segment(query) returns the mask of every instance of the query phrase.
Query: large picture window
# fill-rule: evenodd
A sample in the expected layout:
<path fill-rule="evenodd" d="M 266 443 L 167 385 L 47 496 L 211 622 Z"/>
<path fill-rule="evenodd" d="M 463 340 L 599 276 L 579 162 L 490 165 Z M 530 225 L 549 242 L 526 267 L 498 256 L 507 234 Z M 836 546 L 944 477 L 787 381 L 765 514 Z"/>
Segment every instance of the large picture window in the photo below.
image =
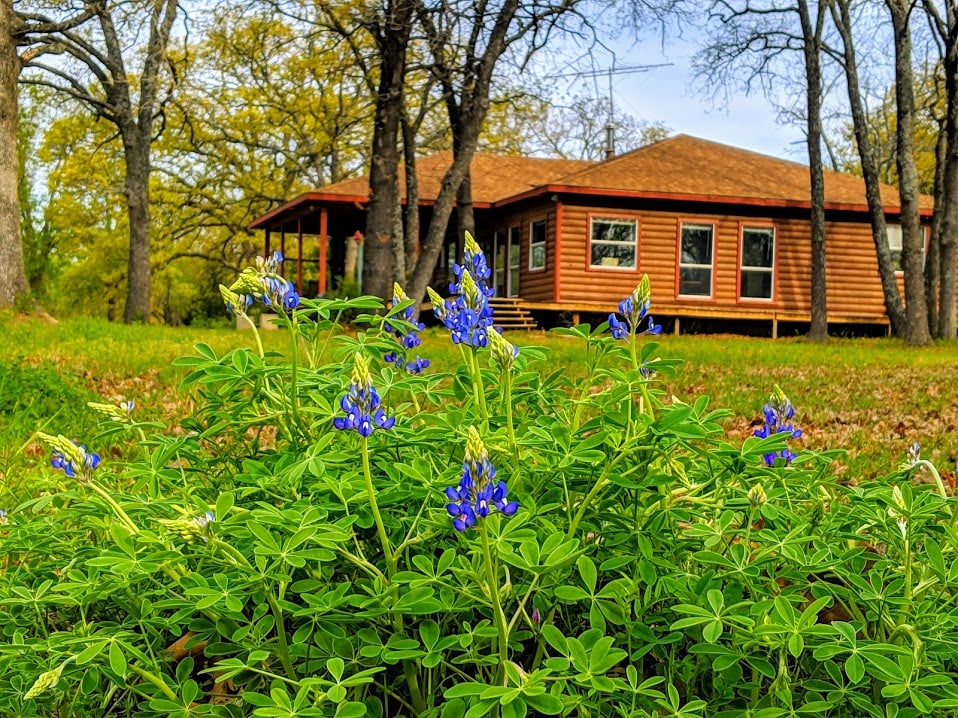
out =
<path fill-rule="evenodd" d="M 679 273 L 679 295 L 693 297 L 712 297 L 713 271 L 714 225 L 683 224 L 681 228 L 680 262 Z"/>
<path fill-rule="evenodd" d="M 529 246 L 529 270 L 544 270 L 546 267 L 546 220 L 537 220 L 530 223 Z"/>
<path fill-rule="evenodd" d="M 590 268 L 636 270 L 637 266 L 637 221 L 633 219 L 618 219 L 593 217 L 590 221 Z"/>
<path fill-rule="evenodd" d="M 742 232 L 740 279 L 740 298 L 768 300 L 773 299 L 774 283 L 775 231 L 770 227 L 743 227 Z"/>

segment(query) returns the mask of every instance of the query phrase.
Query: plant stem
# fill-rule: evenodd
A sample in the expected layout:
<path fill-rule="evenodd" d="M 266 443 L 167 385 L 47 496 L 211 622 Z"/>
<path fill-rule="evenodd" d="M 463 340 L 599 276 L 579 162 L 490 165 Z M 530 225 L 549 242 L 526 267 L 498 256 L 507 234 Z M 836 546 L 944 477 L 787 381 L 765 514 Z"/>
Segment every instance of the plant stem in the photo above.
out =
<path fill-rule="evenodd" d="M 103 498 L 123 524 L 124 524 L 131 534 L 135 535 L 139 533 L 139 529 L 136 525 L 124 510 L 108 492 L 91 479 L 86 484 Z"/>
<path fill-rule="evenodd" d="M 265 352 L 261 338 L 261 337 L 254 321 L 248 315 L 244 314 L 240 316 L 243 316 L 249 324 L 252 330 L 257 346 L 258 353 L 261 358 L 265 358 Z"/>
<path fill-rule="evenodd" d="M 386 584 L 389 589 L 394 605 L 398 600 L 398 586 L 392 582 L 397 569 L 397 553 L 393 551 L 380 512 L 372 480 L 368 446 L 368 439 L 363 438 L 361 444 L 362 464 L 367 495 L 377 528 L 378 535 L 387 565 L 387 579 Z M 425 712 L 427 708 L 419 683 L 416 668 L 412 661 L 404 660 L 402 663 L 403 671 L 417 715 Z M 397 633 L 402 633 L 404 629 L 401 615 L 393 615 L 393 624 Z"/>
<path fill-rule="evenodd" d="M 291 368 L 291 376 L 290 397 L 291 411 L 296 430 L 294 436 L 298 439 L 300 435 L 306 435 L 300 420 L 298 406 L 297 380 L 298 376 L 298 330 L 294 315 L 290 316 L 283 312 L 282 314 L 290 334 Z"/>
<path fill-rule="evenodd" d="M 466 352 L 468 359 L 470 371 L 472 375 L 474 399 L 476 403 L 476 408 L 483 422 L 484 429 L 488 432 L 488 412 L 485 399 L 485 393 L 482 384 L 482 380 L 481 371 L 475 349 L 470 347 Z"/>
<path fill-rule="evenodd" d="M 372 479 L 367 438 L 362 438 L 361 446 L 362 463 L 367 496 L 375 521 L 380 542 L 387 564 L 387 577 L 391 580 L 396 571 L 396 562 L 382 518 L 378 505 Z"/>
<path fill-rule="evenodd" d="M 509 446 L 510 452 L 514 458 L 516 467 L 519 467 L 519 457 L 518 448 L 515 436 L 513 412 L 512 399 L 512 376 L 511 371 L 506 370 L 504 378 L 504 399 Z"/>
<path fill-rule="evenodd" d="M 498 584 L 493 566 L 491 550 L 485 520 L 480 523 L 480 532 L 482 540 L 483 558 L 485 566 L 486 581 L 493 607 L 494 621 L 498 634 L 498 641 L 499 663 L 497 673 L 497 679 L 500 675 L 505 686 L 505 673 L 504 666 L 508 658 L 508 645 L 509 629 L 506 623 L 501 603 Z"/>
<path fill-rule="evenodd" d="M 128 664 L 128 668 L 145 680 L 151 683 L 158 688 L 166 697 L 172 701 L 179 703 L 179 697 L 166 683 L 162 678 L 151 672 L 139 667 L 134 664 Z"/>
<path fill-rule="evenodd" d="M 276 624 L 276 629 L 279 646 L 278 656 L 284 668 L 291 677 L 295 677 L 297 675 L 289 654 L 289 649 L 282 609 L 273 596 L 271 591 L 264 586 L 264 591 L 266 600 L 269 605 Z"/>

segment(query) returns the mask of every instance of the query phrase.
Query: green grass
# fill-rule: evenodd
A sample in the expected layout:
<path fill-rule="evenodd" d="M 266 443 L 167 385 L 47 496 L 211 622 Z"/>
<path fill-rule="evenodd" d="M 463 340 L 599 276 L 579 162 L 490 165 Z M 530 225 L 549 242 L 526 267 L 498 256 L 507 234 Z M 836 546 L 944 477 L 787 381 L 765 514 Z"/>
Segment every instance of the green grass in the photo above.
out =
<path fill-rule="evenodd" d="M 772 340 L 725 336 L 659 337 L 659 356 L 684 360 L 673 376 L 662 379 L 664 394 L 688 401 L 706 392 L 715 406 L 729 409 L 735 416 L 725 424 L 734 441 L 748 436 L 761 417 L 761 405 L 776 384 L 781 385 L 798 409 L 797 422 L 806 431 L 805 446 L 821 449 L 846 448 L 849 456 L 837 466 L 849 479 L 867 477 L 896 467 L 913 441 L 921 442 L 924 456 L 951 472 L 958 457 L 958 371 L 958 343 L 941 344 L 916 350 L 890 339 L 837 339 L 818 346 L 796 338 Z M 185 399 L 175 391 L 183 372 L 171 365 L 173 358 L 191 353 L 193 345 L 203 341 L 220 353 L 239 346 L 255 347 L 253 332 L 230 329 L 201 329 L 121 325 L 92 320 L 73 320 L 54 325 L 4 314 L 0 321 L 6 340 L 0 347 L 0 364 L 55 368 L 73 398 L 91 391 L 107 399 L 132 398 L 151 415 L 172 418 L 186 411 Z M 508 334 L 515 344 L 548 347 L 551 353 L 543 372 L 561 366 L 574 373 L 582 372 L 583 346 L 567 337 L 538 332 Z M 449 370 L 459 362 L 459 352 L 440 329 L 426 330 L 422 351 L 438 369 Z M 286 351 L 285 332 L 267 331 L 262 333 L 267 350 Z M 12 440 L 0 433 L 0 440 Z"/>

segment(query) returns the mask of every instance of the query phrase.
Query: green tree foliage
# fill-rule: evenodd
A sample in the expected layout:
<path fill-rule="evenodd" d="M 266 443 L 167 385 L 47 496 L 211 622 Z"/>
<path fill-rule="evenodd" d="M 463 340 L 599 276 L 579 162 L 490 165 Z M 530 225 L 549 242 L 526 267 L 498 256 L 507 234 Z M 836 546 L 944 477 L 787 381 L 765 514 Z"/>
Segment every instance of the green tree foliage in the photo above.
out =
<path fill-rule="evenodd" d="M 915 133 L 916 161 L 922 193 L 932 194 L 934 188 L 936 156 L 935 147 L 946 108 L 943 92 L 943 80 L 936 68 L 927 66 L 922 69 L 915 87 L 917 112 Z M 897 186 L 898 176 L 896 164 L 897 146 L 895 139 L 897 124 L 894 90 L 893 86 L 887 89 L 880 102 L 868 115 L 869 132 L 881 175 L 881 182 Z M 861 175 L 861 166 L 851 121 L 846 121 L 839 127 L 837 140 L 833 142 L 832 149 L 840 171 Z"/>

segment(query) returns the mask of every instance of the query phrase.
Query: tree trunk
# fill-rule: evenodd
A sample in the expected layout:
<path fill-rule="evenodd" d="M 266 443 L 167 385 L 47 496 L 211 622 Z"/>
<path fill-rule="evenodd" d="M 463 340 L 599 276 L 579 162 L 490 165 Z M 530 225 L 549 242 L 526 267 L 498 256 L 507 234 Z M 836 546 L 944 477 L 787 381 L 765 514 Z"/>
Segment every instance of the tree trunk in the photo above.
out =
<path fill-rule="evenodd" d="M 474 236 L 476 235 L 475 217 L 471 191 L 471 168 L 467 165 L 465 175 L 457 193 L 456 203 L 457 217 L 457 237 L 462 239 L 467 231 Z"/>
<path fill-rule="evenodd" d="M 931 235 L 925 260 L 925 271 L 924 284 L 929 327 L 936 333 L 939 325 L 938 303 L 939 305 L 941 268 L 940 251 L 942 224 L 942 204 L 944 196 L 944 177 L 945 157 L 947 150 L 946 134 L 944 124 L 944 117 L 938 124 L 935 151 L 935 170 L 933 184 L 933 193 L 935 211 L 932 218 Z"/>
<path fill-rule="evenodd" d="M 19 193 L 19 158 L 17 137 L 18 121 L 18 82 L 21 66 L 17 51 L 16 36 L 18 22 L 10 0 L 0 0 L 0 307 L 11 307 L 19 295 L 26 293 L 29 289 L 25 274 L 21 236 Z"/>
<path fill-rule="evenodd" d="M 924 291 L 923 256 L 923 233 L 920 221 L 919 208 L 920 188 L 915 159 L 914 141 L 915 117 L 913 58 L 909 21 L 912 6 L 908 0 L 886 0 L 893 22 L 895 44 L 895 86 L 897 117 L 896 139 L 898 146 L 896 165 L 898 169 L 902 235 L 902 265 L 904 270 L 906 310 L 906 341 L 913 345 L 925 345 L 931 342 Z"/>
<path fill-rule="evenodd" d="M 813 27 L 807 0 L 799 0 L 798 5 L 803 33 L 803 48 L 806 76 L 807 124 L 807 147 L 808 151 L 811 195 L 811 321 L 809 340 L 822 341 L 828 338 L 827 317 L 826 257 L 825 236 L 825 195 L 822 150 L 822 132 L 821 109 L 822 104 L 821 45 L 820 29 L 823 23 L 822 5 L 819 10 L 817 23 Z"/>
<path fill-rule="evenodd" d="M 403 113 L 403 85 L 405 77 L 406 51 L 411 29 L 413 2 L 406 0 L 394 0 L 386 4 L 385 12 L 386 16 L 376 38 L 380 51 L 380 75 L 374 120 L 372 152 L 370 171 L 370 199 L 367 211 L 363 274 L 363 292 L 386 299 L 392 297 L 393 263 L 392 239 L 396 208 L 400 203 L 398 173 L 399 161 L 398 134 Z"/>
<path fill-rule="evenodd" d="M 420 225 L 418 179 L 416 169 L 416 148 L 415 131 L 412 125 L 404 119 L 402 124 L 406 195 L 407 199 L 405 213 L 404 235 L 403 239 L 404 243 L 405 275 L 402 280 L 402 285 L 406 285 L 418 258 Z"/>
<path fill-rule="evenodd" d="M 125 187 L 130 233 L 130 248 L 128 260 L 128 291 L 123 318 L 124 322 L 148 322 L 151 317 L 150 211 L 149 204 L 150 152 L 150 138 L 137 127 L 124 128 L 123 137 L 124 155 L 126 164 Z"/>
<path fill-rule="evenodd" d="M 936 200 L 935 213 L 940 215 L 939 254 L 940 282 L 937 334 L 942 339 L 956 339 L 956 263 L 958 251 L 958 18 L 953 7 L 949 5 L 948 12 L 949 35 L 944 62 L 946 97 L 945 138 L 944 165 L 942 170 L 943 190 L 940 205 Z"/>
<path fill-rule="evenodd" d="M 393 263 L 393 282 L 400 284 L 400 286 L 404 286 L 407 272 L 405 261 L 404 240 L 404 230 L 403 223 L 404 215 L 401 201 L 398 201 L 394 209 L 393 228 L 391 235 L 392 265 Z M 399 200 L 399 193 L 397 193 L 397 200 Z"/>
<path fill-rule="evenodd" d="M 439 195 L 433 207 L 432 217 L 424 240 L 422 244 L 419 260 L 413 273 L 407 293 L 412 298 L 421 299 L 424 295 L 444 243 L 446 231 L 456 198 L 476 150 L 479 128 L 484 120 L 485 111 L 470 116 L 468 132 L 464 132 L 460 150 L 442 181 Z"/>
<path fill-rule="evenodd" d="M 858 149 L 866 191 L 866 198 L 885 306 L 894 336 L 904 337 L 906 329 L 906 317 L 897 283 L 887 238 L 887 229 L 880 192 L 881 176 L 868 130 L 867 118 L 861 94 L 849 7 L 851 0 L 841 0 L 832 6 L 832 16 L 842 38 L 844 63 L 847 88 L 855 138 Z"/>

